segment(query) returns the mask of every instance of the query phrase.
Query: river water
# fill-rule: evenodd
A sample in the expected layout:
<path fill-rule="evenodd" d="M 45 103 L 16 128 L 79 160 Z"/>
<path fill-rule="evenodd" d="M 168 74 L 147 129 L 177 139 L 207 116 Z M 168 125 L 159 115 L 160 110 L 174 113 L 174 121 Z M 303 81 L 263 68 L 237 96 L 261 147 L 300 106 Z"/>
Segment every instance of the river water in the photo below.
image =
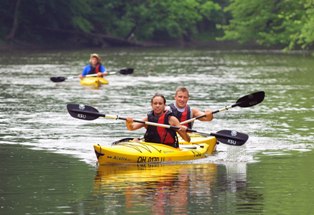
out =
<path fill-rule="evenodd" d="M 116 49 L 112 50 L 98 50 L 1 53 L 0 58 L 0 170 L 0 214 L 311 214 L 314 210 L 312 198 L 314 194 L 314 154 L 313 150 L 314 122 L 314 70 L 314 57 L 300 55 L 274 54 L 263 52 L 227 52 L 204 50 L 169 50 Z M 99 118 L 93 121 L 85 121 L 72 118 L 67 112 L 66 103 L 77 103 L 90 105 L 107 114 L 115 114 L 142 119 L 150 108 L 149 100 L 155 92 L 164 93 L 169 104 L 173 99 L 174 91 L 178 85 L 188 86 L 191 96 L 189 103 L 192 107 L 215 110 L 234 103 L 240 97 L 253 92 L 262 90 L 266 92 L 265 100 L 261 104 L 248 108 L 236 108 L 216 114 L 212 122 L 196 122 L 194 128 L 199 131 L 210 132 L 228 129 L 247 133 L 250 137 L 247 143 L 240 147 L 235 147 L 219 144 L 216 153 L 212 156 L 196 161 L 165 165 L 125 166 L 97 166 L 92 146 L 96 143 L 107 145 L 120 138 L 141 136 L 145 130 L 127 131 L 124 122 Z M 76 78 L 55 84 L 48 79 L 53 76 L 77 76 L 87 62 L 90 52 L 97 52 L 101 55 L 107 68 L 112 72 L 128 66 L 135 69 L 133 75 L 111 74 L 108 78 L 110 84 L 97 89 L 82 87 Z"/>

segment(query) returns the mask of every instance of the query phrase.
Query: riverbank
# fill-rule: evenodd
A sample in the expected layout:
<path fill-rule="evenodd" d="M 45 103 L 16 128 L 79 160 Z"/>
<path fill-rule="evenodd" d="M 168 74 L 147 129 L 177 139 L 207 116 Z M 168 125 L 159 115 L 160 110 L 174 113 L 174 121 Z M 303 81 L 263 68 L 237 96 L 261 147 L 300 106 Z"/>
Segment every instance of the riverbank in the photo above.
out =
<path fill-rule="evenodd" d="M 126 47 L 122 46 L 115 46 L 97 47 L 86 45 L 73 45 L 67 42 L 65 43 L 39 44 L 26 43 L 21 41 L 8 42 L 0 41 L 0 52 L 12 52 L 35 51 L 45 51 L 64 50 L 62 51 L 71 50 L 97 49 L 104 48 L 112 49 L 116 48 L 139 49 L 173 48 L 186 49 L 208 49 L 216 51 L 229 51 L 231 50 L 237 52 L 264 53 L 275 53 L 296 54 L 313 55 L 313 50 L 285 50 L 284 47 L 265 47 L 255 44 L 242 44 L 232 41 L 196 41 L 186 42 L 174 41 L 152 42 L 146 42 L 141 46 L 130 46 Z"/>
<path fill-rule="evenodd" d="M 108 48 L 114 48 L 118 47 L 123 48 L 188 48 L 199 49 L 206 48 L 216 50 L 241 50 L 245 49 L 256 50 L 256 49 L 261 50 L 261 49 L 266 50 L 277 50 L 284 49 L 279 47 L 267 48 L 254 44 L 246 44 L 246 45 L 231 41 L 199 41 L 183 42 L 175 40 L 173 41 L 151 42 L 144 42 L 143 45 L 133 46 L 106 46 Z M 100 48 L 93 46 L 86 45 L 82 45 L 75 44 L 74 46 L 69 43 L 38 44 L 28 43 L 19 41 L 7 42 L 2 41 L 0 44 L 0 51 L 25 50 L 55 50 L 53 49 L 60 50 L 66 50 L 68 49 L 73 50 L 77 50 L 89 48 Z"/>

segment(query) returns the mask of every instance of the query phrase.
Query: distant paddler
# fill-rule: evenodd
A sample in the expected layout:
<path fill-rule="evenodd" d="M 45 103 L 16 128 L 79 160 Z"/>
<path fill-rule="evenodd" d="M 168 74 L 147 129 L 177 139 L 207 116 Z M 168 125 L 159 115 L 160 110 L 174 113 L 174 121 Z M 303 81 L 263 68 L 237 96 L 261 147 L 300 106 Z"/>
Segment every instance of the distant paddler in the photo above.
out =
<path fill-rule="evenodd" d="M 81 75 L 79 76 L 81 79 L 85 77 L 87 75 L 97 74 L 98 77 L 102 77 L 108 75 L 108 73 L 104 65 L 102 65 L 100 56 L 98 54 L 94 53 L 90 55 L 90 57 L 89 64 L 85 66 L 83 70 Z"/>

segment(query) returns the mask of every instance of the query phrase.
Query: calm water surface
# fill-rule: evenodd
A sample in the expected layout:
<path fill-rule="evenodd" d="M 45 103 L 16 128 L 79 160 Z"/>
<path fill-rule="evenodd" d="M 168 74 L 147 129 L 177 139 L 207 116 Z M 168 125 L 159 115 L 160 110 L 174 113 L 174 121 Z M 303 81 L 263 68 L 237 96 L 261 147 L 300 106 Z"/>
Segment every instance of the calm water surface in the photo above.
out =
<path fill-rule="evenodd" d="M 0 54 L 0 73 L 2 77 L 0 81 L 0 214 L 7 214 L 275 214 L 311 214 L 314 210 L 312 199 L 314 192 L 314 169 L 311 165 L 314 161 L 313 143 L 314 125 L 314 89 L 312 85 L 314 78 L 314 64 L 313 57 L 261 53 L 235 52 L 217 52 L 205 50 L 92 50 L 61 52 Z M 107 145 L 121 137 L 137 137 L 143 134 L 144 130 L 130 132 L 126 130 L 123 121 L 100 119 L 93 121 L 82 121 L 70 117 L 66 110 L 66 103 L 80 103 L 95 106 L 101 113 L 116 114 L 142 119 L 150 108 L 149 100 L 155 92 L 162 92 L 171 103 L 175 89 L 180 85 L 188 86 L 191 94 L 190 105 L 202 109 L 210 108 L 214 110 L 233 103 L 240 97 L 258 90 L 264 90 L 266 94 L 265 102 L 250 108 L 236 108 L 215 115 L 215 119 L 209 123 L 196 122 L 194 128 L 200 131 L 210 132 L 225 129 L 237 130 L 251 135 L 245 146 L 233 147 L 219 143 L 217 153 L 207 158 L 197 161 L 166 165 L 126 166 L 105 166 L 97 167 L 92 145 L 96 143 Z M 78 75 L 86 63 L 91 52 L 97 52 L 103 56 L 105 64 L 109 70 L 116 71 L 124 67 L 131 67 L 135 69 L 135 74 L 128 76 L 115 74 L 108 77 L 110 84 L 99 89 L 83 88 L 75 79 L 56 84 L 48 80 L 52 76 L 69 76 Z"/>

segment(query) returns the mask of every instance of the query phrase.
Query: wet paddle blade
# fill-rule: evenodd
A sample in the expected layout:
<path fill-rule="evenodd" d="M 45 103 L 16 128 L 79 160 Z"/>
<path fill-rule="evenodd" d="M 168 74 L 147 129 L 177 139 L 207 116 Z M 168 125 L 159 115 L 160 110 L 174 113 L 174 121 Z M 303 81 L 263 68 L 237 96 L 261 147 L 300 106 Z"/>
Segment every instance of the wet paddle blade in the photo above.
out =
<path fill-rule="evenodd" d="M 239 132 L 232 130 L 221 130 L 216 133 L 211 133 L 211 135 L 216 137 L 219 142 L 230 145 L 235 146 L 239 146 L 243 145 L 247 141 L 249 137 L 247 134 Z"/>
<path fill-rule="evenodd" d="M 69 113 L 72 117 L 84 120 L 94 120 L 103 115 L 99 113 L 98 110 L 93 107 L 81 104 L 67 104 L 67 109 Z"/>
<path fill-rule="evenodd" d="M 124 68 L 126 69 L 122 69 L 118 72 L 121 74 L 126 75 L 132 74 L 134 70 L 133 68 Z"/>
<path fill-rule="evenodd" d="M 62 82 L 66 80 L 66 77 L 50 77 L 50 80 L 53 82 Z"/>
<path fill-rule="evenodd" d="M 245 107 L 250 107 L 260 103 L 264 100 L 265 94 L 265 92 L 263 91 L 260 91 L 253 93 L 240 98 L 239 98 L 234 106 Z"/>
<path fill-rule="evenodd" d="M 239 132 L 232 130 L 222 130 L 215 133 L 209 133 L 201 132 L 191 129 L 186 130 L 189 132 L 193 132 L 198 133 L 205 136 L 215 136 L 219 142 L 229 145 L 236 146 L 240 146 L 244 144 L 248 139 L 249 137 L 247 134 Z"/>

